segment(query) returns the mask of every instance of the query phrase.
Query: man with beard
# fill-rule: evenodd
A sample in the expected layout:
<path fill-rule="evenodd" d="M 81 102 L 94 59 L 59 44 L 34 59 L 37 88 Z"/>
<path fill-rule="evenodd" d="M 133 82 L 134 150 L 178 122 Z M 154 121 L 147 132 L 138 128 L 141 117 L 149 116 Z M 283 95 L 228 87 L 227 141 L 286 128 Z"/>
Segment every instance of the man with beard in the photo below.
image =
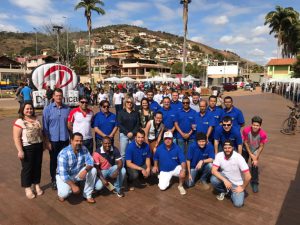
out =
<path fill-rule="evenodd" d="M 57 183 L 58 197 L 59 201 L 63 202 L 70 194 L 80 194 L 80 189 L 77 183 L 80 182 L 84 182 L 83 196 L 88 203 L 96 203 L 92 195 L 93 189 L 94 189 L 97 172 L 93 165 L 94 165 L 92 156 L 90 155 L 88 150 L 83 144 L 83 138 L 82 134 L 78 133 L 71 134 L 71 144 L 63 149 L 59 154 L 57 159 L 58 163 L 56 179 Z"/>
<path fill-rule="evenodd" d="M 190 106 L 190 107 L 198 113 L 199 112 L 200 112 L 199 102 L 200 100 L 200 94 L 195 92 L 193 92 L 191 101 Z"/>
<path fill-rule="evenodd" d="M 251 179 L 251 175 L 249 171 L 249 168 L 246 162 L 242 156 L 234 151 L 233 150 L 233 143 L 229 140 L 224 141 L 223 149 L 224 151 L 217 154 L 213 163 L 211 182 L 212 185 L 219 194 L 217 195 L 217 199 L 223 201 L 226 194 L 230 196 L 234 206 L 239 208 L 244 205 L 245 192 L 245 188 L 246 188 Z"/>
<path fill-rule="evenodd" d="M 162 107 L 157 102 L 153 100 L 154 96 L 154 94 L 153 90 L 148 90 L 146 96 L 147 94 L 147 100 L 148 98 L 150 110 L 154 112 L 155 113 Z"/>

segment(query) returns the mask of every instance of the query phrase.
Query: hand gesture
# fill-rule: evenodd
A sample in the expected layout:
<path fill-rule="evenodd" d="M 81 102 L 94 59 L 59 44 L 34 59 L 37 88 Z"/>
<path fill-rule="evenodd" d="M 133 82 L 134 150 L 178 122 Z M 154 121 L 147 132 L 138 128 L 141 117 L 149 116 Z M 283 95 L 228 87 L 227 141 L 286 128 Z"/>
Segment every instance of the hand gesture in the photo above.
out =
<path fill-rule="evenodd" d="M 80 180 L 85 180 L 87 173 L 87 171 L 86 170 L 82 170 L 79 174 L 78 176 Z"/>
<path fill-rule="evenodd" d="M 227 179 L 226 181 L 225 179 L 224 184 L 227 190 L 231 190 L 232 186 L 231 181 L 230 183 Z"/>
<path fill-rule="evenodd" d="M 158 173 L 158 167 L 156 166 L 155 165 L 152 169 L 153 174 L 154 173 Z"/>
<path fill-rule="evenodd" d="M 80 192 L 80 188 L 76 185 L 75 184 L 71 186 L 71 189 L 74 194 L 79 194 Z"/>
<path fill-rule="evenodd" d="M 203 160 L 201 160 L 197 163 L 196 168 L 198 170 L 200 170 L 202 168 L 203 164 Z"/>

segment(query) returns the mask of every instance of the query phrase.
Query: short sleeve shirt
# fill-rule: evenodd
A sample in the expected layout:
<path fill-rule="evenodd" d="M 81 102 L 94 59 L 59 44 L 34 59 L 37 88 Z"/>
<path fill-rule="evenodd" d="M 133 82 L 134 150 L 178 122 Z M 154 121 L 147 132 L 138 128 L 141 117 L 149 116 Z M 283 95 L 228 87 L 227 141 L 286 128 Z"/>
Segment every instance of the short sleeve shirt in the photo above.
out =
<path fill-rule="evenodd" d="M 223 109 L 221 116 L 221 122 L 222 120 L 225 116 L 230 116 L 232 119 L 233 126 L 240 128 L 241 125 L 245 123 L 244 117 L 242 111 L 237 108 L 233 106 L 231 110 L 229 111 L 228 111 L 225 109 Z"/>
<path fill-rule="evenodd" d="M 111 149 L 109 153 L 106 153 L 103 149 L 103 145 L 100 149 L 100 153 L 96 152 L 93 153 L 93 157 L 94 163 L 95 165 L 99 165 L 99 168 L 102 170 L 106 170 L 115 165 L 117 163 L 115 162 L 122 159 L 122 158 L 118 149 L 113 147 L 111 147 Z"/>
<path fill-rule="evenodd" d="M 189 111 L 186 111 L 182 109 L 176 114 L 176 122 L 177 122 L 179 127 L 182 131 L 182 132 L 186 133 L 190 132 L 192 128 L 192 124 L 196 124 L 196 116 L 197 112 L 192 109 L 189 109 Z M 195 132 L 193 132 L 190 137 L 190 139 L 196 138 L 195 137 Z M 184 139 L 178 131 L 177 136 L 180 139 Z"/>
<path fill-rule="evenodd" d="M 151 154 L 150 149 L 148 144 L 144 143 L 140 146 L 137 145 L 135 141 L 132 141 L 127 147 L 125 153 L 125 160 L 129 160 L 133 163 L 139 166 L 143 166 L 145 163 L 146 159 L 151 157 Z"/>
<path fill-rule="evenodd" d="M 29 122 L 21 119 L 17 119 L 13 125 L 22 129 L 22 135 L 21 137 L 23 146 L 28 146 L 32 144 L 41 143 L 42 141 L 42 131 L 41 122 L 38 120 L 37 120 L 32 123 Z"/>
<path fill-rule="evenodd" d="M 198 112 L 196 118 L 197 132 L 202 132 L 206 134 L 210 126 L 215 126 L 215 120 L 213 116 L 207 111 L 204 115 L 202 115 L 199 113 Z"/>
<path fill-rule="evenodd" d="M 267 143 L 267 135 L 265 131 L 261 129 L 259 131 L 255 136 L 251 131 L 251 126 L 247 126 L 249 127 L 245 127 L 242 133 L 242 137 L 244 141 L 248 143 L 251 151 L 253 153 L 259 148 L 260 144 L 264 144 Z"/>
<path fill-rule="evenodd" d="M 93 125 L 94 129 L 96 127 L 104 133 L 104 134 L 109 135 L 118 124 L 117 125 L 117 120 L 116 115 L 110 112 L 109 113 L 108 115 L 107 115 L 100 111 L 101 112 L 96 113 L 96 114 L 93 121 Z M 99 134 L 95 132 L 95 135 L 96 139 L 102 140 L 102 138 Z"/>
<path fill-rule="evenodd" d="M 228 132 L 225 131 L 222 126 L 218 126 L 215 131 L 214 138 L 216 140 L 218 140 L 221 145 L 223 144 L 225 140 L 231 140 L 233 143 L 235 148 L 237 149 L 238 145 L 242 145 L 242 137 L 239 128 L 235 127 L 232 127 L 230 131 Z"/>
<path fill-rule="evenodd" d="M 83 136 L 83 140 L 87 140 L 92 138 L 92 133 L 91 129 L 93 116 L 93 111 L 88 109 L 88 111 L 86 112 L 82 111 L 79 107 L 74 109 L 70 112 L 70 113 L 68 117 L 68 122 L 72 122 L 73 124 L 73 133 L 78 132 L 82 134 Z"/>
<path fill-rule="evenodd" d="M 215 157 L 214 148 L 212 144 L 210 143 L 206 144 L 204 148 L 200 148 L 196 141 L 189 146 L 187 154 L 187 159 L 188 161 L 189 159 L 191 168 L 194 169 L 200 160 L 204 160 L 210 158 L 214 159 Z"/>

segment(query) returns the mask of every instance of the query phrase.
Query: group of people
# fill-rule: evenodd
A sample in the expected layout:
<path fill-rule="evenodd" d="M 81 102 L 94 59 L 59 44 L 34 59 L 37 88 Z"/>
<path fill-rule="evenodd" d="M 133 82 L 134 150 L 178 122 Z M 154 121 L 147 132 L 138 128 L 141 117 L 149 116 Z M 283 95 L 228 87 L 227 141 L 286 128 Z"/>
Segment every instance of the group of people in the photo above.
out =
<path fill-rule="evenodd" d="M 243 128 L 245 123 L 242 111 L 233 105 L 233 100 L 230 96 L 224 97 L 224 108 L 217 106 L 217 97 L 213 95 L 206 100 L 200 98 L 200 93 L 194 92 L 190 97 L 182 95 L 175 90 L 167 96 L 157 97 L 153 90 L 148 90 L 145 94 L 140 88 L 134 95 L 126 94 L 120 97 L 118 104 L 113 99 L 116 109 L 116 114 L 111 112 L 110 101 L 106 99 L 101 100 L 99 112 L 95 114 L 89 107 L 90 102 L 87 96 L 81 96 L 77 108 L 71 109 L 62 102 L 63 94 L 62 89 L 54 89 L 52 97 L 54 101 L 44 108 L 42 122 L 36 117 L 32 103 L 26 103 L 22 105 L 20 117 L 14 124 L 13 133 L 15 144 L 22 163 L 21 184 L 25 189 L 26 196 L 30 199 L 43 194 L 40 184 L 43 150 L 48 148 L 50 155 L 50 170 L 52 189 L 57 191 L 59 200 L 63 201 L 72 193 L 76 194 L 80 192 L 80 183 L 84 182 L 83 197 L 90 203 L 95 203 L 92 193 L 105 187 L 120 197 L 124 196 L 123 188 L 126 180 L 128 190 L 132 190 L 158 178 L 158 186 L 160 190 L 166 190 L 170 185 L 171 180 L 174 176 L 179 178 L 178 190 L 181 195 L 187 194 L 186 187 L 190 188 L 199 184 L 201 190 L 209 190 L 211 185 L 216 191 L 218 200 L 223 200 L 225 196 L 230 196 L 235 207 L 240 207 L 244 205 L 245 190 L 250 181 L 253 193 L 259 192 L 258 169 L 258 162 L 267 140 L 267 134 L 261 129 L 262 119 L 258 116 L 254 116 L 250 126 Z M 119 130 L 119 147 L 116 146 L 115 138 Z M 248 164 L 250 158 L 250 170 Z M 96 147 L 94 152 L 94 142 Z"/>

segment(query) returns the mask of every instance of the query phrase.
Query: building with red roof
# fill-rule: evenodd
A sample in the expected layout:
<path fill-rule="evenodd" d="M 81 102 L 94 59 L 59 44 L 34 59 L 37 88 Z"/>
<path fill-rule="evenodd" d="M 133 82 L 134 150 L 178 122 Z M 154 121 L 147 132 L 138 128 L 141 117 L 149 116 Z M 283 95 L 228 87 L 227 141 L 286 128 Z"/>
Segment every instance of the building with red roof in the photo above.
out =
<path fill-rule="evenodd" d="M 281 58 L 279 59 L 271 59 L 267 64 L 268 69 L 267 71 L 268 77 L 275 78 L 291 78 L 293 75 L 293 64 L 295 64 L 297 60 L 296 58 Z"/>

